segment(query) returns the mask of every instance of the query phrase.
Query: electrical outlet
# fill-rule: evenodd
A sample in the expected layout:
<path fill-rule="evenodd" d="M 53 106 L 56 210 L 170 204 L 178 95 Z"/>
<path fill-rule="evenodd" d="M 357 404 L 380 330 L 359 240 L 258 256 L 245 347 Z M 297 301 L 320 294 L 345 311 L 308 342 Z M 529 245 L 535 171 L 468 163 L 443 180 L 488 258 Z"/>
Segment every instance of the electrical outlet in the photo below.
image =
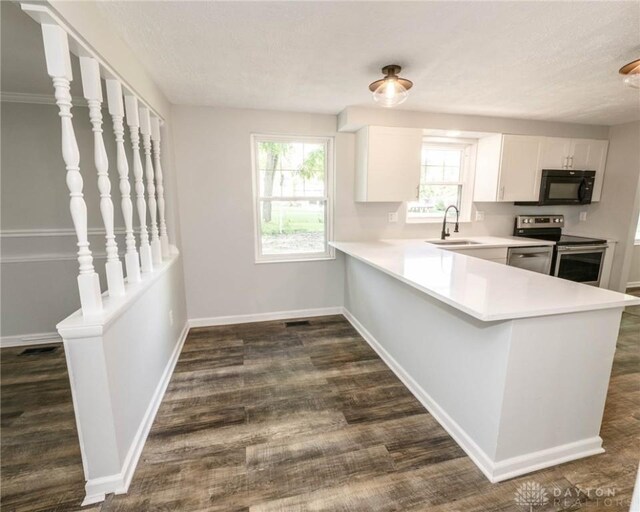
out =
<path fill-rule="evenodd" d="M 170 326 L 173 326 L 174 322 L 173 312 L 171 309 L 169 312 L 169 322 Z"/>
<path fill-rule="evenodd" d="M 587 219 L 587 211 L 581 211 L 579 215 L 579 220 L 582 221 L 586 221 Z"/>
<path fill-rule="evenodd" d="M 388 215 L 388 222 L 391 223 L 397 223 L 398 221 L 398 213 L 396 212 L 389 212 Z"/>
<path fill-rule="evenodd" d="M 475 214 L 475 220 L 478 221 L 483 221 L 485 217 L 485 215 L 483 211 L 476 211 Z"/>

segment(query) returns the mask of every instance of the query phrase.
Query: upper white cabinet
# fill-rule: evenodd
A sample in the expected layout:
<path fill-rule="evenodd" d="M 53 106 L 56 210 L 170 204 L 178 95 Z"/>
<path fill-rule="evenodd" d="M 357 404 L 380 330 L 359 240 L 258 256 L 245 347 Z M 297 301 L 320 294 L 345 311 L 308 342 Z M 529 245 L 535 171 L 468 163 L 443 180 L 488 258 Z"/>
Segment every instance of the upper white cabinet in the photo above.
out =
<path fill-rule="evenodd" d="M 572 139 L 552 137 L 544 137 L 543 142 L 542 151 L 540 159 L 540 164 L 542 169 L 566 169 L 568 164 Z"/>
<path fill-rule="evenodd" d="M 538 137 L 514 135 L 497 135 L 479 139 L 477 152 L 476 171 L 474 186 L 474 201 L 485 202 L 497 202 L 536 201 L 539 196 L 540 170 L 540 155 L 542 144 L 542 138 Z"/>
<path fill-rule="evenodd" d="M 360 129 L 356 135 L 356 167 L 355 200 L 359 202 L 399 202 L 416 200 L 418 193 L 420 177 L 422 143 L 423 135 L 422 130 L 418 129 L 371 126 L 367 126 Z"/>
<path fill-rule="evenodd" d="M 537 201 L 539 197 L 542 169 L 593 170 L 597 172 L 591 201 L 600 201 L 608 146 L 607 140 L 577 139 L 514 135 L 496 135 L 480 139 L 478 145 L 475 182 L 474 187 L 474 201 L 483 202 L 506 202 Z"/>
<path fill-rule="evenodd" d="M 607 140 L 576 139 L 545 137 L 540 160 L 542 170 L 543 169 L 592 170 L 596 172 L 592 201 L 600 201 L 601 192 L 604 176 L 608 144 Z"/>

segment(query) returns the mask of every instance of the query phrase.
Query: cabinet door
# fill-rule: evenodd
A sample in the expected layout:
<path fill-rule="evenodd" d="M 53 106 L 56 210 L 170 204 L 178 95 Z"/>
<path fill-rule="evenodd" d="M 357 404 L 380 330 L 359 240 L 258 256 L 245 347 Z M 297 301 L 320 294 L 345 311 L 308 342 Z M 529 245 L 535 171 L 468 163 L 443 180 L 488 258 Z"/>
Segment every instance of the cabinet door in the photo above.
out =
<path fill-rule="evenodd" d="M 540 168 L 540 156 L 542 145 L 542 138 L 530 136 L 504 135 L 503 139 L 498 196 L 498 201 L 510 202 L 519 201 L 535 201 L 539 198 Z"/>
<path fill-rule="evenodd" d="M 417 200 L 421 166 L 422 130 L 416 129 L 369 126 L 368 130 L 367 173 L 367 188 L 366 201 L 383 202 L 399 202 Z"/>
<path fill-rule="evenodd" d="M 571 144 L 571 139 L 564 138 L 544 137 L 542 144 L 542 150 L 540 160 L 540 169 L 563 169 L 567 168 L 568 158 L 570 156 Z"/>
<path fill-rule="evenodd" d="M 576 170 L 596 170 L 589 167 L 590 159 L 590 155 L 592 147 L 593 140 L 585 139 L 573 139 L 571 143 L 571 147 L 569 155 L 569 168 Z"/>
<path fill-rule="evenodd" d="M 596 176 L 592 198 L 592 201 L 599 201 L 601 196 L 606 166 L 606 161 L 608 149 L 608 141 L 604 140 L 591 140 L 585 170 L 596 170 Z"/>

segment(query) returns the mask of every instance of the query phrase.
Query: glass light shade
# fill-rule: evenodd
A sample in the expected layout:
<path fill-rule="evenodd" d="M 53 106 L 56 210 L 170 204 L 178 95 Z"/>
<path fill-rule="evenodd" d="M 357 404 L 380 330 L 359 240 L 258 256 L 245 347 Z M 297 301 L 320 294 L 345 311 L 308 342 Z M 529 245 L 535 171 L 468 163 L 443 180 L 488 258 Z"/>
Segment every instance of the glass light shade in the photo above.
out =
<path fill-rule="evenodd" d="M 623 80 L 624 84 L 630 87 L 637 88 L 635 89 L 640 89 L 640 71 L 633 70 L 635 71 L 625 76 Z"/>
<path fill-rule="evenodd" d="M 392 107 L 402 103 L 408 98 L 408 92 L 406 88 L 394 78 L 386 78 L 383 82 L 373 93 L 373 99 L 383 107 Z"/>

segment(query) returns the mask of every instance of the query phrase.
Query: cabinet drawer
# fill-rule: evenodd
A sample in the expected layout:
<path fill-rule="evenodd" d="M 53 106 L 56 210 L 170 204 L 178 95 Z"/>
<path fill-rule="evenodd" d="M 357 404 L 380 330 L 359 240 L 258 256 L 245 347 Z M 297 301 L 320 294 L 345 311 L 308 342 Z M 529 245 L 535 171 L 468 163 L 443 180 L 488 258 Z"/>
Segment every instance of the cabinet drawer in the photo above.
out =
<path fill-rule="evenodd" d="M 487 260 L 501 260 L 501 262 L 506 262 L 508 249 L 507 247 L 495 248 L 471 248 L 465 247 L 464 249 L 454 248 L 448 248 L 446 249 L 461 254 Z"/>

